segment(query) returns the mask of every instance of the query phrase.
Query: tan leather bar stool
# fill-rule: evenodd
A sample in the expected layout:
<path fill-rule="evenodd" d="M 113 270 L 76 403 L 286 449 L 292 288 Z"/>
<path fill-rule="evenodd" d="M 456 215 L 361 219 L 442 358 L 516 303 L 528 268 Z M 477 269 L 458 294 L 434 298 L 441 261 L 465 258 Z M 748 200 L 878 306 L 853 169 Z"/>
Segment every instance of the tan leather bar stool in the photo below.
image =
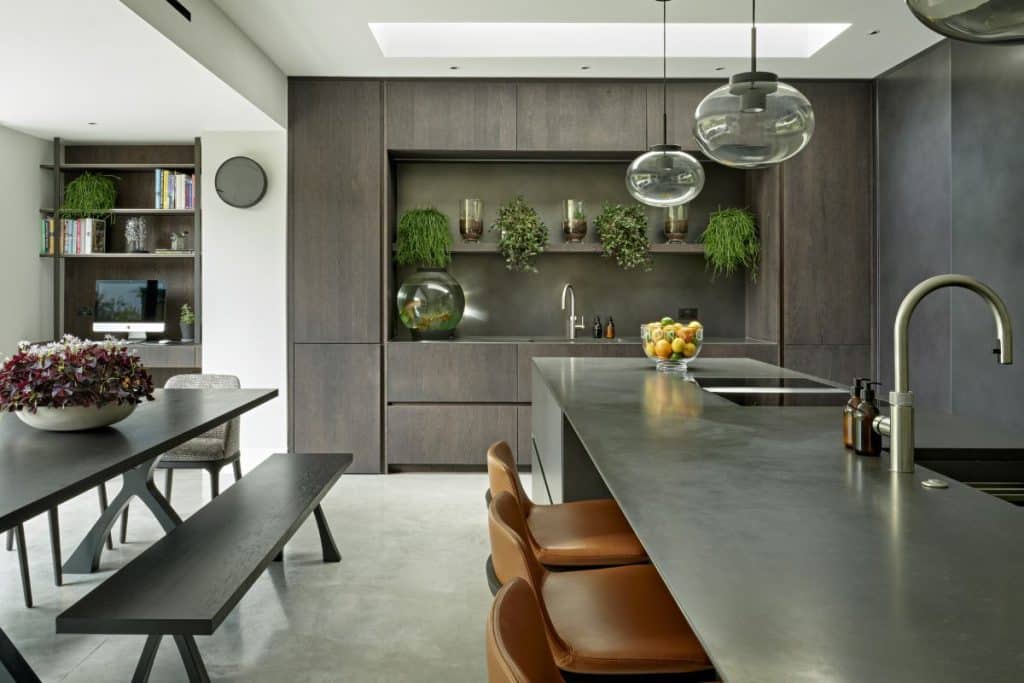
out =
<path fill-rule="evenodd" d="M 560 572 L 550 572 L 536 558 L 526 540 L 526 524 L 519 505 L 511 493 L 504 491 L 495 495 L 489 510 L 489 530 L 494 568 L 503 585 L 519 578 L 526 580 L 538 598 L 550 650 L 558 667 L 569 672 L 583 674 L 679 674 L 713 670 L 709 659 L 652 565 L 644 564 Z"/>
<path fill-rule="evenodd" d="M 647 562 L 647 555 L 615 501 L 606 499 L 573 502 L 554 505 L 536 505 L 528 497 L 521 484 L 511 449 L 505 441 L 494 443 L 487 451 L 487 464 L 491 496 L 497 497 L 500 492 L 508 492 L 517 504 L 526 522 L 525 538 L 534 555 L 542 564 L 552 567 L 586 567 L 628 565 Z"/>
<path fill-rule="evenodd" d="M 556 665 L 548 646 L 543 618 L 537 599 L 531 587 L 525 580 L 516 578 L 506 584 L 496 595 L 489 614 L 486 633 L 488 677 L 489 683 L 564 683 L 564 678 Z"/>

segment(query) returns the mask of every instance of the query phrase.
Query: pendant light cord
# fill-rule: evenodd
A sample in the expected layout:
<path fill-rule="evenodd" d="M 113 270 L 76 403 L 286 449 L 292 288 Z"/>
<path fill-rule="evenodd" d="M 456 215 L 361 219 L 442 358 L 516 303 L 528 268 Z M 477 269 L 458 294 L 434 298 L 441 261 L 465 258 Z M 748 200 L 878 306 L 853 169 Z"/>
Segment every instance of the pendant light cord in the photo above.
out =
<path fill-rule="evenodd" d="M 756 55 L 757 49 L 756 9 L 756 0 L 752 0 L 751 27 L 751 72 L 756 74 L 757 68 L 757 59 Z"/>
<path fill-rule="evenodd" d="M 667 0 L 662 0 L 663 10 L 663 145 L 667 145 L 667 4 Z"/>

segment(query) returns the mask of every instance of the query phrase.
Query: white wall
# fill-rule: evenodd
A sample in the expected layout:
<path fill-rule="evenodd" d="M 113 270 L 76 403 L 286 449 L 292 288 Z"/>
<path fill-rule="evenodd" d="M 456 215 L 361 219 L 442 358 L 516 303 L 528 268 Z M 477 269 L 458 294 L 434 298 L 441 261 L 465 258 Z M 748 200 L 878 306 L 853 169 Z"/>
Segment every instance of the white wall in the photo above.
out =
<path fill-rule="evenodd" d="M 52 337 L 52 259 L 39 259 L 40 233 L 40 207 L 52 205 L 53 174 L 39 169 L 39 163 L 52 161 L 52 142 L 29 136 L 0 126 L 0 360 L 11 354 L 20 340 L 40 341 Z"/>
<path fill-rule="evenodd" d="M 242 416 L 241 444 L 248 461 L 253 455 L 287 450 L 286 251 L 287 136 L 285 132 L 203 132 L 202 137 L 202 371 L 238 375 L 244 387 L 279 389 L 280 397 Z M 265 197 L 253 208 L 239 209 L 228 206 L 216 194 L 214 183 L 216 170 L 225 159 L 238 155 L 251 157 L 262 165 L 269 179 Z"/>

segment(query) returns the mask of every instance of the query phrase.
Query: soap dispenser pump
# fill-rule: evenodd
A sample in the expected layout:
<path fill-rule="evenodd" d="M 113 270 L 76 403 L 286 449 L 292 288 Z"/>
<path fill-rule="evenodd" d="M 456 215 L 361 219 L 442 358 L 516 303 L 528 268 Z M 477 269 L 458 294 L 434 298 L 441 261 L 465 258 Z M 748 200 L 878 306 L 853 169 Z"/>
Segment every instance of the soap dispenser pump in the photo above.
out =
<path fill-rule="evenodd" d="M 882 436 L 873 429 L 873 422 L 880 413 L 873 387 L 881 383 L 868 381 L 863 384 L 862 399 L 854 411 L 853 420 L 854 450 L 859 455 L 878 457 L 882 454 Z"/>
<path fill-rule="evenodd" d="M 861 394 L 864 383 L 871 380 L 867 378 L 855 378 L 855 383 L 850 390 L 850 397 L 843 410 L 843 436 L 844 446 L 849 449 L 854 449 L 854 422 L 853 418 L 854 412 L 861 400 Z"/>

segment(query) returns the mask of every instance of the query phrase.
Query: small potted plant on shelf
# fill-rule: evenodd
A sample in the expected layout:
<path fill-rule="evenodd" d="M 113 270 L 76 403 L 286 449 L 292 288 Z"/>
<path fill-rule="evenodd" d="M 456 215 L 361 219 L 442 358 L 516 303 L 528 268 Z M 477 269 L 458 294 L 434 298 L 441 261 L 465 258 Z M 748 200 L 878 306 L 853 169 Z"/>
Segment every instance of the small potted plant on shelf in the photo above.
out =
<path fill-rule="evenodd" d="M 153 400 L 153 382 L 138 356 L 125 342 L 108 338 L 102 342 L 86 341 L 66 334 L 59 342 L 37 345 L 21 342 L 16 353 L 0 367 L 0 411 L 16 413 L 23 422 L 37 429 L 52 431 L 72 431 L 96 428 L 113 424 L 127 417 L 142 400 Z"/>
<path fill-rule="evenodd" d="M 595 220 L 596 231 L 606 257 L 614 258 L 619 267 L 625 270 L 633 270 L 650 271 L 653 267 L 653 261 L 650 255 L 650 242 L 647 234 L 648 222 L 642 206 L 605 203 L 600 214 Z"/>
<path fill-rule="evenodd" d="M 182 342 L 190 342 L 194 341 L 194 327 L 196 318 L 194 312 L 187 302 L 181 305 L 179 321 Z"/>
<path fill-rule="evenodd" d="M 504 256 L 507 270 L 515 272 L 537 272 L 535 261 L 536 257 L 545 251 L 548 244 L 548 229 L 534 208 L 528 204 L 522 196 L 518 196 L 499 208 L 497 219 L 490 229 L 499 233 L 499 248 Z"/>
<path fill-rule="evenodd" d="M 752 281 L 756 282 L 760 256 L 760 242 L 754 215 L 746 209 L 735 208 L 720 209 L 711 214 L 708 225 L 699 240 L 704 244 L 707 268 L 712 271 L 714 278 L 722 275 L 729 277 L 739 268 L 749 269 Z"/>
<path fill-rule="evenodd" d="M 446 270 L 451 258 L 452 237 L 447 216 L 434 208 L 419 208 L 405 212 L 398 224 L 395 263 L 400 266 L 414 266 L 418 269 L 403 281 L 397 293 L 398 318 L 411 332 L 414 339 L 445 339 L 452 336 L 464 313 L 465 299 L 462 287 Z"/>
<path fill-rule="evenodd" d="M 60 211 L 61 217 L 74 218 L 93 218 L 105 220 L 109 216 L 115 205 L 117 192 L 114 176 L 85 172 L 65 185 L 63 201 Z"/>

